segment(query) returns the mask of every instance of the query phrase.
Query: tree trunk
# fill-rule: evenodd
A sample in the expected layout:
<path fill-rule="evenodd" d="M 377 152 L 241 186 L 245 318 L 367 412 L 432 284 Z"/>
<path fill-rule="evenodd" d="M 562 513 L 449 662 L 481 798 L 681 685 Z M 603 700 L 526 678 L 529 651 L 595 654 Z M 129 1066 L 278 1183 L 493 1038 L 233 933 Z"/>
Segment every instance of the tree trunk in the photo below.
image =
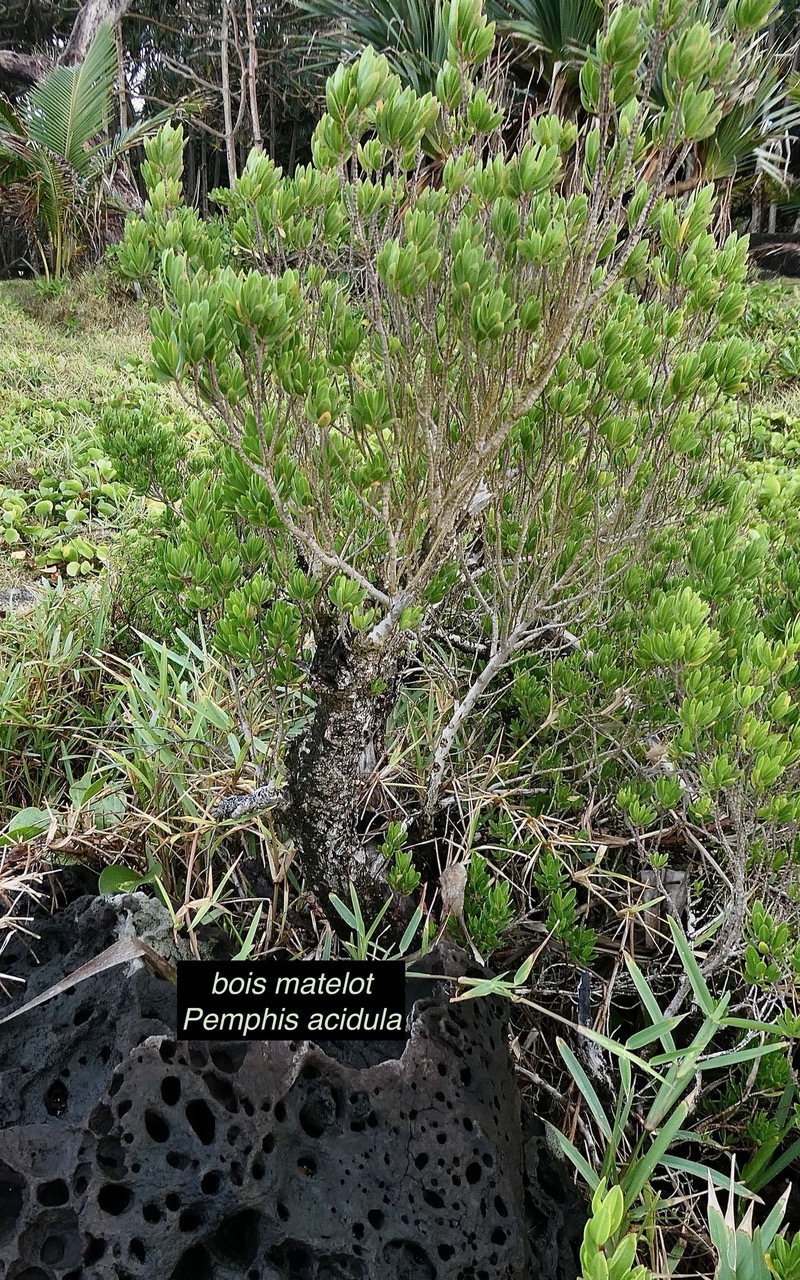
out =
<path fill-rule="evenodd" d="M 381 858 L 365 848 L 357 830 L 364 778 L 381 747 L 387 717 L 395 702 L 400 679 L 402 649 L 366 651 L 341 637 L 333 624 L 320 636 L 312 669 L 316 687 L 317 704 L 309 730 L 291 743 L 287 756 L 287 805 L 282 817 L 297 845 L 299 865 L 308 886 L 324 904 L 333 892 L 349 903 L 349 883 L 354 883 L 365 918 L 370 920 L 388 896 L 380 885 Z"/>
<path fill-rule="evenodd" d="M 117 91 L 119 126 L 119 132 L 123 132 L 128 128 L 127 89 L 121 24 L 118 23 L 115 28 L 115 40 L 118 70 Z"/>
<path fill-rule="evenodd" d="M 229 24 L 230 14 L 228 0 L 223 0 L 220 34 L 221 66 L 221 81 L 225 147 L 227 161 L 229 186 L 233 186 L 237 175 L 237 170 L 233 124 L 233 116 L 230 85 L 229 62 Z"/>
<path fill-rule="evenodd" d="M 246 16 L 248 49 L 247 70 L 249 101 L 251 120 L 253 147 L 259 151 L 263 149 L 257 94 L 257 76 L 258 54 L 255 36 L 253 5 L 253 0 L 246 0 Z"/>
<path fill-rule="evenodd" d="M 79 10 L 68 41 L 63 51 L 55 61 L 60 65 L 69 66 L 77 64 L 83 60 L 101 25 L 106 22 L 115 27 L 130 6 L 132 0 L 88 0 Z M 11 50 L 0 50 L 0 91 L 13 96 L 32 88 L 44 77 L 54 64 L 54 60 L 46 56 L 26 54 Z"/>

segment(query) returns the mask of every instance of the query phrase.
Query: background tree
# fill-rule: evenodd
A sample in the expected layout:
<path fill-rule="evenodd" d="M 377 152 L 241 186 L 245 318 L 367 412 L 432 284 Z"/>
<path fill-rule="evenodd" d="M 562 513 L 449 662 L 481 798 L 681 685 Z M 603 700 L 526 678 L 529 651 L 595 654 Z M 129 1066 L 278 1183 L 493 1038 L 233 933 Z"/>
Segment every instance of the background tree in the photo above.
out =
<path fill-rule="evenodd" d="M 65 275 L 81 250 L 99 255 L 104 246 L 110 215 L 128 212 L 128 206 L 114 194 L 114 180 L 121 158 L 169 118 L 171 111 L 132 126 L 109 142 L 107 132 L 111 111 L 111 91 L 117 72 L 116 48 L 112 31 L 106 24 L 99 29 L 83 61 L 75 66 L 54 66 L 13 108 L 0 99 L 0 184 L 5 208 L 15 214 L 37 248 L 46 277 Z"/>

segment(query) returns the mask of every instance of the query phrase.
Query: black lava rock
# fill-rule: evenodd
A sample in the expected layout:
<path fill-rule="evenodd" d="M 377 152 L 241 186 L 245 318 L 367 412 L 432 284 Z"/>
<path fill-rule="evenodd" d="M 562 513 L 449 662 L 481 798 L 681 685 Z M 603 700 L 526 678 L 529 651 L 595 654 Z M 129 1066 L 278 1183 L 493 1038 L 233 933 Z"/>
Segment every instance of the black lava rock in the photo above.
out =
<path fill-rule="evenodd" d="M 550 1154 L 540 1132 L 524 1133 L 500 1001 L 481 1000 L 451 1006 L 449 984 L 420 981 L 412 991 L 411 1034 L 407 1044 L 176 1043 L 174 988 L 137 962 L 92 978 L 0 1029 L 0 1280 L 574 1280 L 582 1216 L 567 1173 Z M 3 954 L 6 972 L 13 954 L 28 980 L 22 1003 L 50 986 L 134 928 L 162 952 L 173 948 L 165 922 L 160 930 L 157 905 L 134 894 L 120 899 L 81 898 L 37 925 L 36 966 L 16 943 Z M 429 960 L 446 973 L 464 972 L 465 959 L 448 947 Z"/>

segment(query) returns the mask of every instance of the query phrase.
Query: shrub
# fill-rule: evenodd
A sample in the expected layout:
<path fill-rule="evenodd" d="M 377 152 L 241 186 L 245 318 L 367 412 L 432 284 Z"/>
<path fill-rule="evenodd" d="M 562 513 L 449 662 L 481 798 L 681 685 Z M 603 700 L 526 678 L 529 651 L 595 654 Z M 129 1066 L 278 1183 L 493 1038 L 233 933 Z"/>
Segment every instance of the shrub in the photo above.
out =
<path fill-rule="evenodd" d="M 314 711 L 290 739 L 269 797 L 296 843 L 308 884 L 319 894 L 373 893 L 377 867 L 365 856 L 357 829 L 365 750 L 374 760 L 412 648 L 439 629 L 473 652 L 473 671 L 430 749 L 422 811 L 429 826 L 443 802 L 450 751 L 495 677 L 521 652 L 595 615 L 606 591 L 678 512 L 685 516 L 725 419 L 724 404 L 745 382 L 748 348 L 730 329 L 743 310 L 744 242 L 731 235 L 719 249 L 712 233 L 714 192 L 702 187 L 684 200 L 666 194 L 689 149 L 743 93 L 769 5 L 740 5 L 693 24 L 680 5 L 614 5 L 580 78 L 586 127 L 539 113 L 513 154 L 503 144 L 503 112 L 478 82 L 494 36 L 476 0 L 454 0 L 447 12 L 448 56 L 431 95 L 408 90 L 371 49 L 331 78 L 310 164 L 288 178 L 255 151 L 231 191 L 218 194 L 223 217 L 206 227 L 179 205 L 180 134 L 166 133 L 149 145 L 145 218 L 130 220 L 118 256 L 120 270 L 147 279 L 156 266 L 165 297 L 152 318 L 154 369 L 193 398 L 220 445 L 224 492 L 258 547 L 258 565 L 230 545 L 232 525 L 219 530 L 218 507 L 203 482 L 193 483 L 186 506 L 198 549 L 175 557 L 175 572 L 195 591 L 220 590 L 219 644 L 241 664 L 269 661 L 282 697 L 290 686 L 310 692 Z M 425 167 L 428 149 L 445 156 L 439 180 Z M 643 107 L 658 76 L 664 94 L 661 108 Z"/>

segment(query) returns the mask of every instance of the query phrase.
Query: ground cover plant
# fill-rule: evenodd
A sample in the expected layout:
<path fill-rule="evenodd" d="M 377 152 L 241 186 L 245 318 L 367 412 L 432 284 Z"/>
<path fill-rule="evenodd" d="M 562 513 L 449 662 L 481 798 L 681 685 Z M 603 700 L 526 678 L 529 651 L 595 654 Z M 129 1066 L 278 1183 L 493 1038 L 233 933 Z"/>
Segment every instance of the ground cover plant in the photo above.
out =
<path fill-rule="evenodd" d="M 737 5 L 734 28 L 661 27 L 666 13 L 617 6 L 581 85 L 597 132 L 542 114 L 516 152 L 505 152 L 500 113 L 477 79 L 492 32 L 475 5 L 451 8 L 450 59 L 431 96 L 416 98 L 372 55 L 336 73 L 310 166 L 288 179 L 257 153 L 207 224 L 181 202 L 181 132 L 167 129 L 147 147 L 148 206 L 129 226 L 97 291 L 139 286 L 153 304 L 152 374 L 140 305 L 129 302 L 120 333 L 97 335 L 87 297 L 4 290 L 4 574 L 40 598 L 1 622 L 4 860 L 9 872 L 90 860 L 110 890 L 138 882 L 161 897 L 194 944 L 200 923 L 224 922 L 239 955 L 411 953 L 446 927 L 503 975 L 489 986 L 512 999 L 519 1071 L 595 1198 L 582 1261 L 585 1275 L 657 1274 L 798 1274 L 797 1224 L 783 1200 L 798 1159 L 798 729 L 797 303 L 792 286 L 745 284 L 744 242 L 722 234 L 711 191 L 665 195 L 671 164 L 738 81 L 730 69 L 768 13 Z M 662 38 L 671 100 L 662 118 L 638 111 L 641 86 L 660 62 Z M 760 1239 L 738 1207 L 724 1220 L 713 1197 L 731 1184 L 738 1203 L 759 1195 Z M 444 146 L 450 157 L 437 178 L 426 162 Z"/>

